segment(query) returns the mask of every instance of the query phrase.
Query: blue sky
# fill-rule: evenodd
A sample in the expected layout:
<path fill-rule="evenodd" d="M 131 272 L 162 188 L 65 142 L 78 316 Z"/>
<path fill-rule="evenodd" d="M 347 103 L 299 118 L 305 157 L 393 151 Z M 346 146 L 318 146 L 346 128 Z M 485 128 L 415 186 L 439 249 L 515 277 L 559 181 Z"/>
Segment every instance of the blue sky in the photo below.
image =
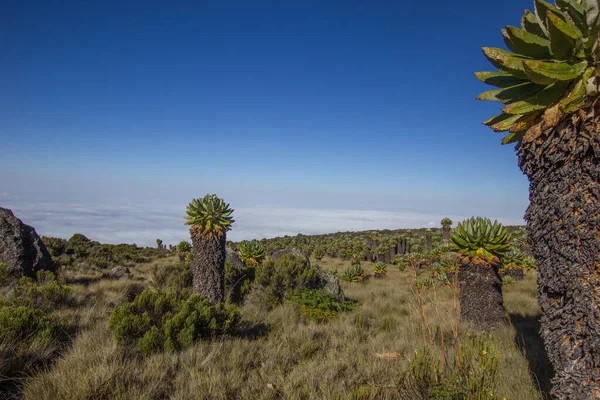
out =
<path fill-rule="evenodd" d="M 179 220 L 189 199 L 216 192 L 237 209 L 238 227 L 229 235 L 236 239 L 295 232 L 314 233 L 349 229 L 347 209 L 355 215 L 388 212 L 391 218 L 372 217 L 368 226 L 391 220 L 397 226 L 422 226 L 444 215 L 464 216 L 485 215 L 509 222 L 520 221 L 527 205 L 527 180 L 519 171 L 512 146 L 500 146 L 501 136 L 480 123 L 498 111 L 499 105 L 475 101 L 475 96 L 486 88 L 473 77 L 473 72 L 492 68 L 481 54 L 481 46 L 503 47 L 500 31 L 507 24 L 518 25 L 523 9 L 532 7 L 531 1 L 467 2 L 330 1 L 249 2 L 19 1 L 4 5 L 0 17 L 0 114 L 0 206 L 9 207 L 43 234 L 69 235 L 78 231 L 110 241 L 147 242 L 149 237 L 185 238 L 187 232 Z M 85 209 L 103 217 L 98 220 L 82 215 L 77 224 L 66 223 L 70 213 Z M 168 209 L 169 218 L 141 224 L 140 215 L 158 215 Z M 325 210 L 338 217 L 324 223 Z M 299 215 L 309 218 L 312 224 L 298 222 Z M 126 226 L 110 229 L 127 220 Z"/>

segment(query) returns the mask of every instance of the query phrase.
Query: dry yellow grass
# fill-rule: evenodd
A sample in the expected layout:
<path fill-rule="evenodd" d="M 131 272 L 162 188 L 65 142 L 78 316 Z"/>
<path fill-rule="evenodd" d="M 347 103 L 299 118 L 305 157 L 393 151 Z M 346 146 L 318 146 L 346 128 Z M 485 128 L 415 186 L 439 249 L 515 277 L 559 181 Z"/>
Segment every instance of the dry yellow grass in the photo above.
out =
<path fill-rule="evenodd" d="M 115 345 L 107 325 L 112 308 L 126 297 L 132 285 L 148 284 L 152 264 L 132 268 L 133 278 L 117 280 L 91 280 L 87 286 L 77 282 L 85 282 L 86 274 L 69 274 L 80 306 L 63 316 L 76 320 L 81 329 L 69 350 L 49 369 L 25 380 L 22 393 L 26 399 L 153 399 L 157 398 L 192 399 L 396 399 L 401 375 L 409 364 L 415 350 L 426 344 L 411 287 L 412 273 L 391 267 L 385 279 L 371 279 L 364 283 L 343 284 L 347 296 L 360 302 L 359 308 L 327 324 L 308 323 L 288 304 L 267 313 L 252 305 L 243 307 L 243 316 L 247 325 L 243 335 L 201 342 L 181 353 L 167 353 L 144 357 L 127 354 Z M 526 354 L 531 358 L 540 357 L 540 342 L 533 331 L 539 311 L 535 297 L 535 276 L 529 273 L 525 280 L 505 289 L 505 305 L 513 324 L 494 332 L 493 340 L 502 357 L 496 396 L 500 399 L 531 400 L 541 396 L 529 369 L 538 368 L 540 374 L 547 374 L 546 365 L 530 366 Z M 451 317 L 452 292 L 450 288 L 442 288 L 438 293 L 439 317 L 429 301 L 424 310 L 431 327 L 441 324 L 446 338 L 446 350 L 450 352 L 452 332 Z M 316 264 L 329 268 L 345 269 L 349 263 L 327 258 Z M 397 352 L 401 357 L 385 359 L 376 354 Z M 175 257 L 157 261 L 161 266 L 176 262 Z M 433 345 L 435 351 L 441 351 L 438 334 Z M 372 272 L 372 264 L 364 263 L 365 271 Z"/>

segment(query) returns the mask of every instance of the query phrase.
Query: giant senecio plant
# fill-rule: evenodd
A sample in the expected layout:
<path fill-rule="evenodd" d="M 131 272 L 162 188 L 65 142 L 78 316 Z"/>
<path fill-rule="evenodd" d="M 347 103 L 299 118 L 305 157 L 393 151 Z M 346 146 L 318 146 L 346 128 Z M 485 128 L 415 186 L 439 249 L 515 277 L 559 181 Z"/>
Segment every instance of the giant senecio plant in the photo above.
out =
<path fill-rule="evenodd" d="M 490 72 L 476 72 L 476 78 L 497 88 L 478 95 L 480 100 L 495 100 L 503 104 L 502 113 L 484 122 L 495 131 L 508 132 L 501 143 L 516 143 L 520 168 L 529 178 L 530 204 L 525 214 L 528 240 L 539 263 L 538 298 L 542 312 L 541 331 L 550 360 L 555 370 L 553 394 L 560 399 L 600 398 L 600 269 L 600 150 L 598 90 L 599 62 L 599 0 L 556 0 L 556 5 L 534 0 L 534 12 L 526 10 L 521 21 L 521 27 L 508 26 L 501 32 L 508 49 L 483 48 L 484 55 L 499 70 Z"/>
<path fill-rule="evenodd" d="M 224 300 L 224 278 L 225 272 L 224 267 L 226 256 L 226 232 L 231 229 L 231 225 L 234 221 L 231 216 L 233 210 L 220 198 L 213 194 L 208 194 L 202 199 L 193 199 L 187 207 L 186 225 L 191 225 L 190 232 L 193 245 L 193 260 L 190 268 L 193 276 L 193 286 L 195 292 L 204 294 L 213 305 Z"/>

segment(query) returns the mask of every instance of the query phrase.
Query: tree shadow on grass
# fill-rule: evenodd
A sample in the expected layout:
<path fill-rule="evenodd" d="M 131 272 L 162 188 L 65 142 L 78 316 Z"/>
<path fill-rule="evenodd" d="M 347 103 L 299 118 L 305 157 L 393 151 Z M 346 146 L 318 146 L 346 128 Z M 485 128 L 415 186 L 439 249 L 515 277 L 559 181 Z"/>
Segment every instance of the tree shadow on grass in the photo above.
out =
<path fill-rule="evenodd" d="M 246 339 L 253 340 L 264 337 L 268 335 L 271 328 L 267 325 L 263 323 L 242 322 L 232 333 L 232 336 L 238 337 Z"/>
<path fill-rule="evenodd" d="M 517 314 L 510 314 L 510 320 L 516 332 L 515 341 L 518 348 L 527 358 L 529 366 L 529 370 L 535 383 L 538 387 L 544 399 L 551 399 L 550 392 L 552 387 L 551 380 L 554 375 L 554 371 L 551 365 L 544 346 L 543 340 L 540 335 L 540 327 L 539 317 L 533 316 L 525 316 Z"/>
<path fill-rule="evenodd" d="M 91 284 L 99 282 L 102 279 L 99 277 L 92 277 L 85 276 L 81 277 L 67 278 L 66 277 L 65 282 L 67 285 L 82 285 L 85 287 L 89 286 Z"/>

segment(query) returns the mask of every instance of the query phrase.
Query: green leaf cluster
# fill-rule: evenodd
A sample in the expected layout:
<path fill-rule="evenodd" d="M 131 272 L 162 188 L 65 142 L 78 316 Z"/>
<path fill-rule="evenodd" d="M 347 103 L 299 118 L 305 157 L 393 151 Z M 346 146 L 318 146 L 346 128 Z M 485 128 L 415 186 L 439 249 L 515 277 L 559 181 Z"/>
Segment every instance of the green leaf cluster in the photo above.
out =
<path fill-rule="evenodd" d="M 483 122 L 494 130 L 500 132 L 509 131 L 501 143 L 506 144 L 521 141 L 528 130 L 541 127 L 546 110 L 552 109 L 552 117 L 546 117 L 555 125 L 562 118 L 582 108 L 597 96 L 598 31 L 599 25 L 598 0 L 556 0 L 556 6 L 541 0 L 534 0 L 534 13 L 526 9 L 521 21 L 521 27 L 508 26 L 501 31 L 508 50 L 497 48 L 483 47 L 484 55 L 498 71 L 474 73 L 477 79 L 496 88 L 479 94 L 478 99 L 498 101 L 503 104 L 502 113 Z"/>
<path fill-rule="evenodd" d="M 507 270 L 511 270 L 522 269 L 525 262 L 525 257 L 524 253 L 520 249 L 516 247 L 512 247 L 509 251 L 504 254 L 501 259 L 502 265 L 502 269 Z"/>
<path fill-rule="evenodd" d="M 266 255 L 266 248 L 263 242 L 256 240 L 250 241 L 243 241 L 239 243 L 239 247 L 240 257 L 242 261 L 248 265 L 257 265 L 261 263 L 265 259 Z"/>
<path fill-rule="evenodd" d="M 147 289 L 135 297 L 133 301 L 124 303 L 114 309 L 109 321 L 109 325 L 113 332 L 116 341 L 121 345 L 135 348 L 142 353 L 150 353 L 164 350 L 175 351 L 180 351 L 190 346 L 199 339 L 212 337 L 229 333 L 239 321 L 240 315 L 237 307 L 220 303 L 212 306 L 204 296 L 197 294 L 193 294 L 187 298 L 182 298 L 171 292 L 155 291 Z"/>
<path fill-rule="evenodd" d="M 346 282 L 355 282 L 362 281 L 365 275 L 365 272 L 363 268 L 360 264 L 353 264 L 342 273 L 340 275 L 340 279 Z"/>
<path fill-rule="evenodd" d="M 335 318 L 342 312 L 352 311 L 358 306 L 358 302 L 349 300 L 343 301 L 338 300 L 336 297 L 321 290 L 302 290 L 293 292 L 289 301 L 299 308 L 300 312 L 307 318 L 318 323 L 327 322 Z"/>
<path fill-rule="evenodd" d="M 185 225 L 191 225 L 192 234 L 196 234 L 210 237 L 223 235 L 230 229 L 234 221 L 231 216 L 234 210 L 220 198 L 214 194 L 208 194 L 202 198 L 193 199 L 187 207 L 187 214 L 184 218 L 186 219 Z"/>
<path fill-rule="evenodd" d="M 38 340 L 44 343 L 51 343 L 64 334 L 64 324 L 60 322 L 57 318 L 41 309 L 28 306 L 6 304 L 0 303 L 0 341 L 8 340 L 11 341 L 29 341 Z"/>
<path fill-rule="evenodd" d="M 504 254 L 510 250 L 509 240 L 510 238 L 507 229 L 497 221 L 492 222 L 489 218 L 473 217 L 464 221 L 460 222 L 453 232 L 450 239 L 451 249 L 460 253 L 464 256 L 475 257 L 482 259 L 492 260 L 496 257 L 501 258 Z"/>
<path fill-rule="evenodd" d="M 304 258 L 295 256 L 292 254 L 285 254 L 275 261 L 268 259 L 256 269 L 256 282 L 260 287 L 260 301 L 262 305 L 268 308 L 272 308 L 283 303 L 285 299 L 289 297 L 293 291 L 308 289 L 318 289 L 321 284 L 318 269 L 312 266 Z"/>

